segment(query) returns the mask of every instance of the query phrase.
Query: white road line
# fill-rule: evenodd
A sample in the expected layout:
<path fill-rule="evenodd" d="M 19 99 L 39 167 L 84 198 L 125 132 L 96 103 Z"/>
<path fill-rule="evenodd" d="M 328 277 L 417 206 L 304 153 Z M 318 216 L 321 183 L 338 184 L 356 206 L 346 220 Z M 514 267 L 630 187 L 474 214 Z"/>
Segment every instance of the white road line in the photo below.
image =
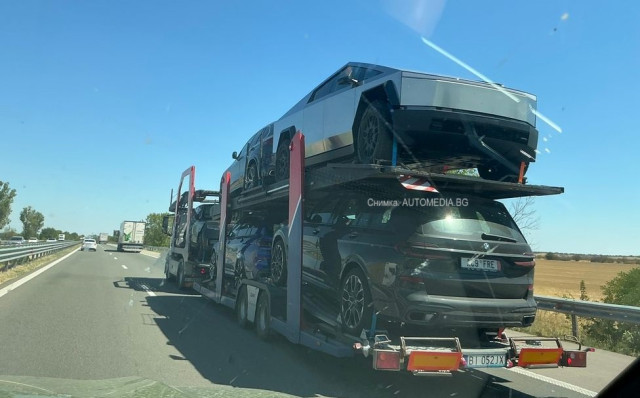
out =
<path fill-rule="evenodd" d="M 113 257 L 114 261 L 115 260 L 119 259 L 117 257 Z"/>
<path fill-rule="evenodd" d="M 585 395 L 592 397 L 594 397 L 599 393 L 589 390 L 564 382 L 545 376 L 537 374 L 528 370 L 524 369 L 520 367 L 513 367 L 509 369 L 509 370 L 519 374 L 527 376 L 537 380 L 541 381 L 561 387 Z"/>
<path fill-rule="evenodd" d="M 126 270 L 127 269 L 129 268 L 125 265 L 123 264 L 122 263 L 121 267 Z"/>
<path fill-rule="evenodd" d="M 26 276 L 22 278 L 0 290 L 0 297 L 4 296 L 4 295 L 25 283 L 39 275 L 67 258 L 73 254 L 78 252 L 74 250 L 70 253 L 56 260 L 49 264 Z"/>
<path fill-rule="evenodd" d="M 154 297 L 157 295 L 147 287 L 147 286 L 143 284 L 141 285 L 140 285 L 143 289 L 144 290 L 148 293 L 149 296 Z"/>

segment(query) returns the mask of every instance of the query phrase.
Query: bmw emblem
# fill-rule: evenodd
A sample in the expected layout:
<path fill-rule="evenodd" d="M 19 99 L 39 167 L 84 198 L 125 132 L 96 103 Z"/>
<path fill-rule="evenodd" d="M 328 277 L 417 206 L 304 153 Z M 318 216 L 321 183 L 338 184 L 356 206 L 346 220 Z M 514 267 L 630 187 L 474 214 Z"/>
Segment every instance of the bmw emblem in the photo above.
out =
<path fill-rule="evenodd" d="M 490 245 L 489 244 L 485 242 L 483 245 L 483 249 L 486 251 L 488 251 L 490 249 Z"/>

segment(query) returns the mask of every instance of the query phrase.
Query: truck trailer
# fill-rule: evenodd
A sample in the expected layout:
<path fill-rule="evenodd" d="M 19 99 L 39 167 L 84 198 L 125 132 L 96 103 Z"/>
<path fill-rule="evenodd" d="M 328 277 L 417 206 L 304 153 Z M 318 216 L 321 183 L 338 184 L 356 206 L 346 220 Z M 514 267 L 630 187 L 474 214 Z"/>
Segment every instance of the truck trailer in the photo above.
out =
<path fill-rule="evenodd" d="M 146 223 L 142 221 L 126 221 L 126 220 L 121 223 L 119 233 L 117 247 L 117 251 L 121 252 L 126 251 L 140 252 L 143 248 Z"/>
<path fill-rule="evenodd" d="M 475 340 L 458 334 L 455 330 L 430 334 L 425 330 L 421 333 L 386 329 L 378 316 L 383 309 L 372 311 L 370 327 L 354 334 L 346 333 L 341 320 L 324 316 L 319 303 L 305 293 L 309 283 L 303 282 L 302 261 L 312 251 L 303 242 L 304 203 L 318 190 L 337 192 L 340 187 L 360 185 L 373 189 L 382 189 L 389 184 L 397 184 L 409 175 L 415 180 L 423 180 L 422 185 L 411 189 L 435 189 L 484 196 L 490 200 L 530 196 L 561 194 L 564 188 L 485 180 L 466 176 L 417 172 L 404 169 L 400 166 L 333 164 L 304 173 L 304 136 L 298 132 L 290 144 L 290 180 L 245 191 L 232 198 L 229 193 L 230 173 L 226 172 L 221 181 L 220 237 L 209 278 L 193 283 L 194 289 L 211 300 L 234 309 L 240 326 L 245 327 L 254 324 L 258 337 L 266 340 L 275 333 L 283 336 L 291 342 L 338 357 L 360 356 L 369 359 L 374 370 L 393 371 L 407 371 L 415 375 L 444 375 L 470 368 L 503 367 L 555 367 L 560 366 L 585 367 L 588 348 L 567 351 L 558 338 L 508 338 L 502 329 L 489 338 Z M 274 283 L 274 278 L 250 279 L 236 273 L 228 273 L 224 266 L 229 224 L 236 221 L 238 212 L 272 211 L 283 206 L 288 209 L 288 224 L 285 229 L 288 237 L 286 284 Z"/>

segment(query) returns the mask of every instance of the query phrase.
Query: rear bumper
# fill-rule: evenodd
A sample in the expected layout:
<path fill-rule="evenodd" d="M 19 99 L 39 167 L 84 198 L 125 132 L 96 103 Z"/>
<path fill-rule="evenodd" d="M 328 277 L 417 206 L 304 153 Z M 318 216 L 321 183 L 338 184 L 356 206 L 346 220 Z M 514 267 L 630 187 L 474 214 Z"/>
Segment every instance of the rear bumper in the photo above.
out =
<path fill-rule="evenodd" d="M 424 292 L 415 292 L 407 296 L 396 314 L 402 322 L 414 325 L 421 325 L 455 327 L 491 328 L 527 326 L 531 325 L 535 318 L 537 307 L 533 297 L 526 299 L 498 299 L 453 297 L 429 295 Z"/>
<path fill-rule="evenodd" d="M 492 116 L 452 110 L 447 110 L 430 107 L 413 106 L 392 109 L 392 121 L 394 132 L 398 134 L 401 157 L 435 159 L 445 159 L 455 165 L 470 167 L 498 160 L 484 149 L 479 147 L 476 137 L 511 163 L 518 165 L 522 162 L 535 162 L 538 139 L 538 131 L 532 126 L 525 122 Z"/>

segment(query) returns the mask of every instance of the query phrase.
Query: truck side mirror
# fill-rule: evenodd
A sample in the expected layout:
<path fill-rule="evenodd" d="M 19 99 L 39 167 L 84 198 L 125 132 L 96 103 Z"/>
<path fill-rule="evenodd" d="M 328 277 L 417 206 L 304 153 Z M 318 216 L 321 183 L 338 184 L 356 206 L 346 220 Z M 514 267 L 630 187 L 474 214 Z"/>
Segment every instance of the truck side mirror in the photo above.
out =
<path fill-rule="evenodd" d="M 237 151 L 235 151 L 232 153 L 232 157 L 235 161 L 238 157 L 238 155 Z"/>
<path fill-rule="evenodd" d="M 163 233 L 170 236 L 172 235 L 171 226 L 172 226 L 170 222 L 173 218 L 173 217 L 169 215 L 165 215 L 164 217 L 163 215 L 162 225 L 162 229 Z"/>

